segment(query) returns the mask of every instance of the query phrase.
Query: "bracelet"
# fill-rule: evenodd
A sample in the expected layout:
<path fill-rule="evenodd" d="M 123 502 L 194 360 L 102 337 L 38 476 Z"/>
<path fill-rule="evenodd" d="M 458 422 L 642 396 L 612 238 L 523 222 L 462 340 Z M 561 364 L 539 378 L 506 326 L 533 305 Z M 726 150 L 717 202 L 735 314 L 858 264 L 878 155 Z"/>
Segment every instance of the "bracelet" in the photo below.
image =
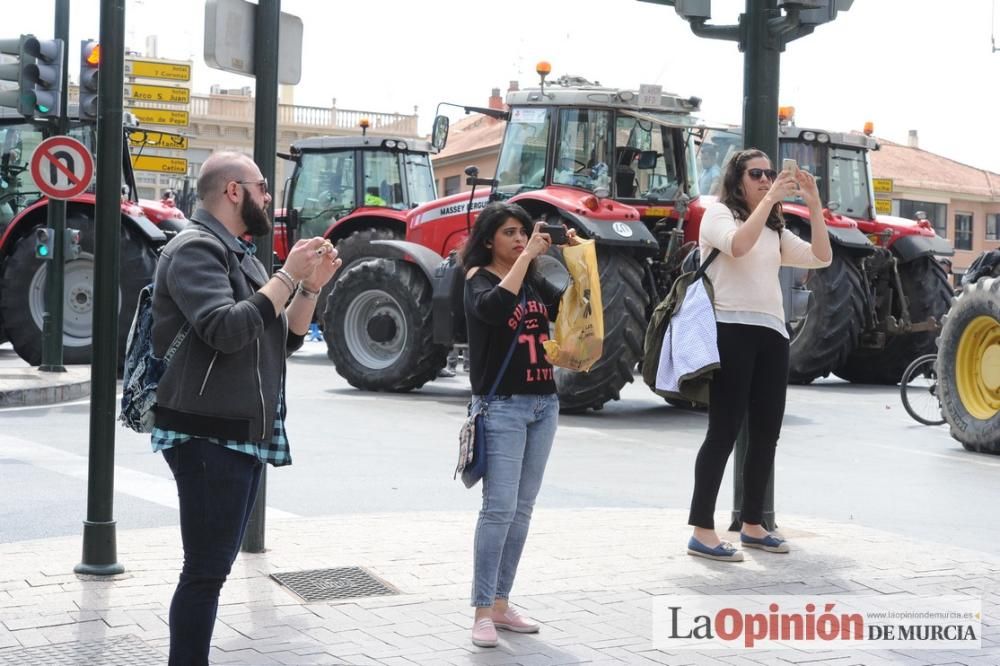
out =
<path fill-rule="evenodd" d="M 273 277 L 277 277 L 289 291 L 290 293 L 294 294 L 296 287 L 294 280 L 291 277 L 284 269 L 279 269 L 273 273 Z"/>
<path fill-rule="evenodd" d="M 317 301 L 320 294 L 320 290 L 312 291 L 305 287 L 304 283 L 300 282 L 298 288 L 298 292 L 308 299 L 313 301 Z"/>

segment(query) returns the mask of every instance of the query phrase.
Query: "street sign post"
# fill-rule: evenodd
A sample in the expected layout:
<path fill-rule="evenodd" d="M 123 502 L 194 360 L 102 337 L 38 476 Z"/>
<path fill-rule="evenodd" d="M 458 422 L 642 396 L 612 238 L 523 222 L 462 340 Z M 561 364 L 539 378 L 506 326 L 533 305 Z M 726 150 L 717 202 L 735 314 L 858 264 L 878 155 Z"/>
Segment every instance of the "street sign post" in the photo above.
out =
<path fill-rule="evenodd" d="M 135 115 L 141 122 L 149 124 L 159 125 L 182 126 L 188 126 L 190 114 L 185 110 L 176 110 L 129 106 L 129 111 Z"/>
<path fill-rule="evenodd" d="M 91 184 L 94 174 L 94 163 L 93 158 L 87 147 L 78 140 L 65 136 L 53 136 L 41 142 L 32 155 L 30 163 L 30 174 L 41 192 L 52 199 L 67 200 L 82 194 Z"/>
<path fill-rule="evenodd" d="M 154 130 L 134 129 L 129 131 L 128 136 L 130 146 L 136 148 L 158 148 L 174 150 L 187 150 L 189 147 L 189 139 L 187 136 Z"/>
<path fill-rule="evenodd" d="M 158 155 L 135 155 L 131 157 L 134 170 L 186 175 L 189 166 L 187 160 L 182 158 L 166 157 Z"/>

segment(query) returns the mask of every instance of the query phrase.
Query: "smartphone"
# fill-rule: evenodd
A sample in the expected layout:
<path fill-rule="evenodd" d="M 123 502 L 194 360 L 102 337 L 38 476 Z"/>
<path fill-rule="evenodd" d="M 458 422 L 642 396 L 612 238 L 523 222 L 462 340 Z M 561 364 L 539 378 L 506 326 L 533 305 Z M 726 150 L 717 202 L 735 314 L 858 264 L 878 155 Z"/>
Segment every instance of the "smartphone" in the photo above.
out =
<path fill-rule="evenodd" d="M 554 245 L 564 245 L 568 243 L 567 230 L 562 224 L 550 224 L 546 223 L 542 227 L 541 231 L 550 235 L 551 241 Z"/>
<path fill-rule="evenodd" d="M 787 158 L 782 161 L 782 170 L 790 173 L 793 177 L 797 176 L 798 169 L 796 161 L 793 159 Z"/>

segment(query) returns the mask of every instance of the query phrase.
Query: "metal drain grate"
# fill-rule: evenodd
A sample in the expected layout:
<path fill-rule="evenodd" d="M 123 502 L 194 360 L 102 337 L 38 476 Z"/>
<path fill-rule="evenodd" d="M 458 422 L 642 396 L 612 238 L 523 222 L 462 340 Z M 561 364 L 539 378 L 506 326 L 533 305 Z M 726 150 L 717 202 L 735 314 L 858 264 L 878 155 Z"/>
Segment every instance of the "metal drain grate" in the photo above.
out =
<path fill-rule="evenodd" d="M 132 635 L 127 635 L 105 641 L 81 643 L 77 642 L 56 644 L 26 648 L 0 649 L 0 666 L 50 666 L 57 664 L 64 666 L 89 666 L 97 664 L 101 666 L 134 666 L 138 664 L 161 664 L 166 662 L 166 655 L 156 650 L 139 638 Z"/>
<path fill-rule="evenodd" d="M 271 574 L 271 577 L 306 601 L 318 601 L 360 597 L 392 595 L 399 594 L 398 590 L 375 577 L 364 569 L 359 567 L 340 567 L 342 568 L 323 569 Z"/>

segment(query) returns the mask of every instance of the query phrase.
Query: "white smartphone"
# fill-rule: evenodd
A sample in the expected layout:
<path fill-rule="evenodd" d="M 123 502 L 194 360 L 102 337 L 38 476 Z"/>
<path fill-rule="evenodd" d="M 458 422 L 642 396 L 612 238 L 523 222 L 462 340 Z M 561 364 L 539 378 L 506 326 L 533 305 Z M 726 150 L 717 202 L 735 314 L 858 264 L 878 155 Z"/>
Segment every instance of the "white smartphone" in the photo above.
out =
<path fill-rule="evenodd" d="M 782 163 L 782 170 L 790 173 L 793 177 L 797 175 L 798 168 L 795 159 L 785 158 Z"/>

